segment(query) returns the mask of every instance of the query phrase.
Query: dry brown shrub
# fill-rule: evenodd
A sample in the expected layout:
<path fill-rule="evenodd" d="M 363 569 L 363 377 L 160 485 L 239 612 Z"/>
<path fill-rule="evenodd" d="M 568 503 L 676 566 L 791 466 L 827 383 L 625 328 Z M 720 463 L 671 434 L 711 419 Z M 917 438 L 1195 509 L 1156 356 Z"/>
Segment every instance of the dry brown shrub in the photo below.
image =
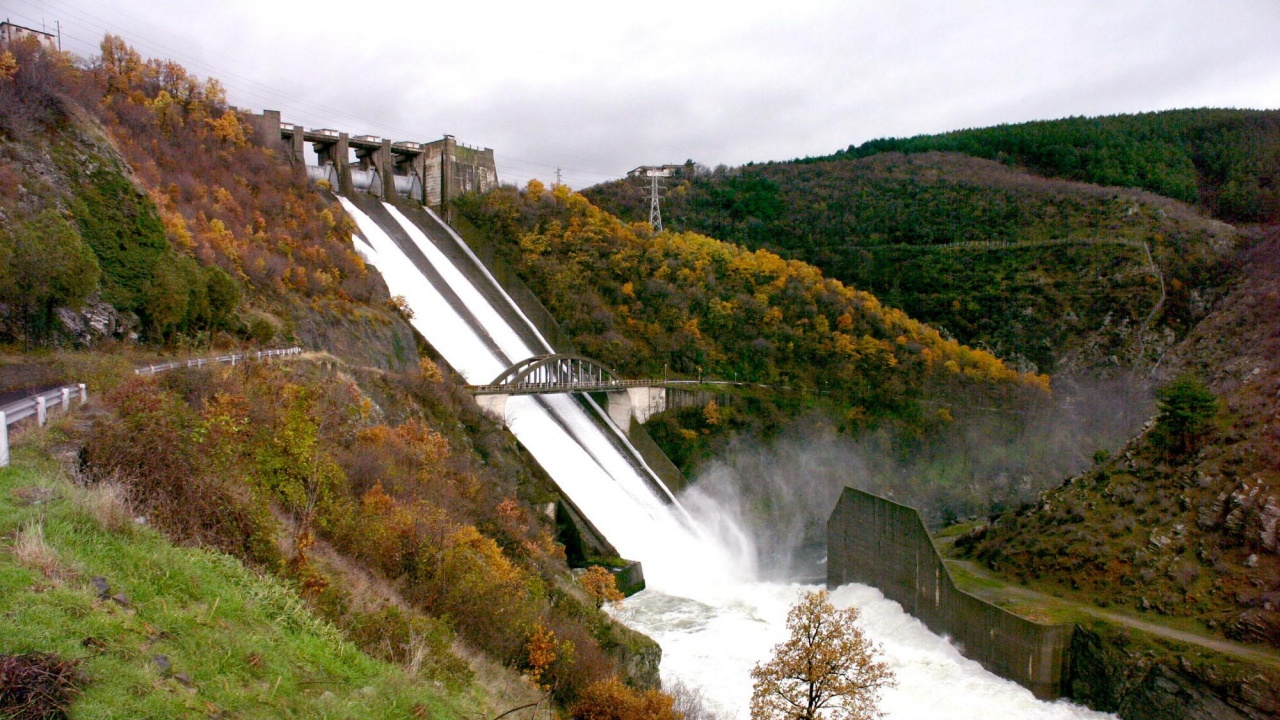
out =
<path fill-rule="evenodd" d="M 627 687 L 616 676 L 587 686 L 572 709 L 571 716 L 577 720 L 679 720 L 680 716 L 674 711 L 672 698 L 657 691 L 640 692 Z"/>
<path fill-rule="evenodd" d="M 80 672 L 78 661 L 68 661 L 48 653 L 29 653 L 20 655 L 0 654 L 0 716 L 8 720 L 50 720 L 67 717 L 66 710 L 72 699 L 87 682 L 87 678 Z"/>

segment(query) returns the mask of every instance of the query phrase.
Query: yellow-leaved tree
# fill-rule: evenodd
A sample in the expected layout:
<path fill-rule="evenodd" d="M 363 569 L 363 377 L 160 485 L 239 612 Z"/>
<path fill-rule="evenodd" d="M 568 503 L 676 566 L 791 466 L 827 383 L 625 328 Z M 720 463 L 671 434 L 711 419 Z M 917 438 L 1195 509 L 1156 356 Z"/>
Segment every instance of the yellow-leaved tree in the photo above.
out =
<path fill-rule="evenodd" d="M 837 609 L 831 604 L 827 590 L 808 592 L 789 612 L 787 622 L 790 638 L 774 648 L 772 659 L 753 668 L 751 675 L 754 681 L 751 708 L 751 720 L 864 720 L 880 716 L 877 706 L 880 689 L 896 684 L 893 674 L 886 664 L 876 659 L 879 649 L 862 634 L 856 624 L 857 608 Z"/>

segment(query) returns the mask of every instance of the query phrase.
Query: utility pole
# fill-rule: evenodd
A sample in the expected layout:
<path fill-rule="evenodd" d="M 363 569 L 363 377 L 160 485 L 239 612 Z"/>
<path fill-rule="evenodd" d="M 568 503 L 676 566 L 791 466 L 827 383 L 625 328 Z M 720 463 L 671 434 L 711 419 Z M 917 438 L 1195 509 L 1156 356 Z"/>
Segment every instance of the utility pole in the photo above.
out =
<path fill-rule="evenodd" d="M 662 232 L 663 228 L 660 210 L 660 186 L 659 179 L 671 176 L 671 170 L 663 168 L 651 167 L 646 170 L 646 175 L 651 179 L 651 197 L 649 223 L 655 232 Z"/>
<path fill-rule="evenodd" d="M 556 182 L 554 183 L 558 186 L 562 184 L 561 168 L 558 165 L 555 171 Z"/>

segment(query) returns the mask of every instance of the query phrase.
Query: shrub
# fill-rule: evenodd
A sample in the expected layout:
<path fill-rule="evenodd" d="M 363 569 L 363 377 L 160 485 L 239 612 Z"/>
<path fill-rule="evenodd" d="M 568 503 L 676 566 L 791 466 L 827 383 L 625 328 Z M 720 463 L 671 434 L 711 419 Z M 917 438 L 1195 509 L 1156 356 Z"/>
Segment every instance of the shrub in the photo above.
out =
<path fill-rule="evenodd" d="M 1198 449 L 1210 427 L 1210 422 L 1218 411 L 1219 401 L 1200 379 L 1190 374 L 1183 374 L 1156 392 L 1159 411 L 1156 428 L 1153 439 L 1157 446 L 1172 456 L 1186 455 Z"/>
<path fill-rule="evenodd" d="M 577 703 L 572 707 L 571 716 L 576 720 L 678 720 L 681 716 L 674 711 L 672 698 L 657 691 L 638 692 L 627 687 L 616 676 L 593 684 L 584 689 Z"/>
<path fill-rule="evenodd" d="M 79 670 L 79 661 L 63 659 L 53 654 L 36 652 L 16 655 L 0 654 L 0 716 L 10 720 L 43 720 L 67 717 L 67 706 L 89 679 Z"/>
<path fill-rule="evenodd" d="M 355 614 L 349 622 L 347 630 L 348 637 L 366 652 L 378 658 L 403 665 L 414 672 L 455 687 L 463 686 L 471 681 L 473 674 L 466 663 L 451 652 L 453 633 L 444 622 L 407 610 L 391 606 L 378 611 Z"/>

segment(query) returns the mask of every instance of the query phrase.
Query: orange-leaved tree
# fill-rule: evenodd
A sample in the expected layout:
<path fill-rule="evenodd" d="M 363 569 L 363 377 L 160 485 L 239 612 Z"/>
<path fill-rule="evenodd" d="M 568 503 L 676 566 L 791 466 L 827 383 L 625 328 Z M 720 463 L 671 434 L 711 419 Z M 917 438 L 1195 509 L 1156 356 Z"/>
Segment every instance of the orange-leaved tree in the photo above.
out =
<path fill-rule="evenodd" d="M 879 716 L 877 705 L 880 689 L 895 685 L 893 673 L 886 664 L 876 659 L 878 648 L 866 638 L 856 624 L 857 608 L 837 609 L 830 603 L 828 591 L 820 590 L 805 594 L 788 614 L 789 639 L 774 648 L 772 659 L 753 668 L 751 674 L 754 681 L 751 708 L 751 720 L 862 720 Z"/>
<path fill-rule="evenodd" d="M 580 578 L 580 582 L 588 595 L 593 601 L 598 610 L 607 602 L 612 605 L 621 601 L 625 597 L 617 588 L 615 576 L 605 568 L 598 566 L 591 566 Z"/>

